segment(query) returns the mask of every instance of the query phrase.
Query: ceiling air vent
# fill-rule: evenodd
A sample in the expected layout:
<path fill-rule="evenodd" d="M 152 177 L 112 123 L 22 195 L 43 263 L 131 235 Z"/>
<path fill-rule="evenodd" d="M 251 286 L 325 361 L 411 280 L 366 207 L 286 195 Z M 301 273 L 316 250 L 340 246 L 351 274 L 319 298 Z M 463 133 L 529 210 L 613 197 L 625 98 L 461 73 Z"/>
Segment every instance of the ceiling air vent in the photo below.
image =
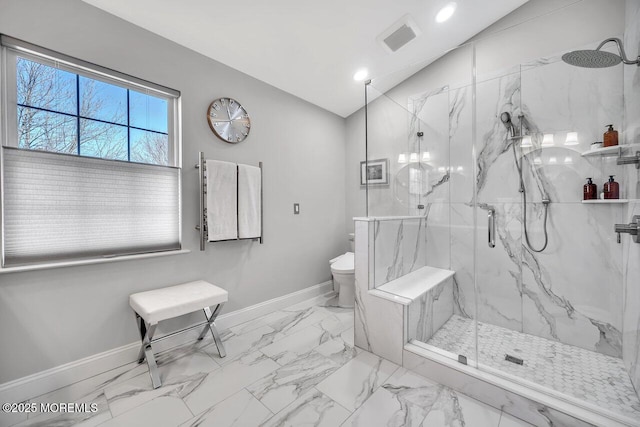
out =
<path fill-rule="evenodd" d="M 407 44 L 421 34 L 421 31 L 413 20 L 409 15 L 405 15 L 384 32 L 375 39 L 388 51 L 392 53 L 395 52 Z"/>

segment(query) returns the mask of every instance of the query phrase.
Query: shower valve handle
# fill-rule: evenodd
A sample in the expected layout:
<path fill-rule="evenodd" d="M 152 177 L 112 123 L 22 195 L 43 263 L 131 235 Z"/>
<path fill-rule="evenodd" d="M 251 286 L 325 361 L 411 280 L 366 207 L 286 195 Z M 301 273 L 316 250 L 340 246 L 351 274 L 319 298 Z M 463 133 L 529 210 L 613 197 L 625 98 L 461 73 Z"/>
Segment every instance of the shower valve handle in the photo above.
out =
<path fill-rule="evenodd" d="M 492 207 L 488 211 L 488 245 L 491 249 L 495 247 L 495 211 Z"/>
<path fill-rule="evenodd" d="M 636 243 L 640 243 L 640 215 L 634 215 L 630 224 L 615 224 L 614 232 L 619 233 L 625 233 L 629 234 L 633 236 L 633 241 Z"/>

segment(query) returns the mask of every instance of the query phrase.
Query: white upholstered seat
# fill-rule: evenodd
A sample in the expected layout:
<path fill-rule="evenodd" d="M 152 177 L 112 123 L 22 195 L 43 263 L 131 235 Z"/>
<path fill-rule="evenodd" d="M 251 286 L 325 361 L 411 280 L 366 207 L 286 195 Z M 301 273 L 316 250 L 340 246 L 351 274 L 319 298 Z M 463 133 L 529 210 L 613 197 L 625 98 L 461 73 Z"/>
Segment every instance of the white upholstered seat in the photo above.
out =
<path fill-rule="evenodd" d="M 226 302 L 228 298 L 228 292 L 210 283 L 201 280 L 155 290 L 137 293 L 130 295 L 129 301 L 132 308 L 149 324 L 155 324 L 161 321 L 176 317 Z"/>
<path fill-rule="evenodd" d="M 146 359 L 149 367 L 149 371 L 154 389 L 160 387 L 162 383 L 153 352 L 152 346 L 154 333 L 158 322 L 193 312 L 203 310 L 206 322 L 166 335 L 160 339 L 200 326 L 205 325 L 198 339 L 203 339 L 207 331 L 211 332 L 221 358 L 226 356 L 223 343 L 215 326 L 215 320 L 228 299 L 227 291 L 205 281 L 196 281 L 130 295 L 129 302 L 135 313 L 142 343 L 137 362 L 141 363 Z M 210 307 L 215 307 L 213 312 Z"/>

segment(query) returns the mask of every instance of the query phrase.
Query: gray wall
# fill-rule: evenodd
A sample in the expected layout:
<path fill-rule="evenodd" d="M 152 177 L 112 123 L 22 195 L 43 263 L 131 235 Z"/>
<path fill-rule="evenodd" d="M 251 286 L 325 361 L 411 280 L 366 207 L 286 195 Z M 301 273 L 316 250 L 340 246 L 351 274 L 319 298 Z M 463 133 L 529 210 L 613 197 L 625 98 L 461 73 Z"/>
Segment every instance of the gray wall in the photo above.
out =
<path fill-rule="evenodd" d="M 354 228 L 353 217 L 366 216 L 366 199 L 364 187 L 360 187 L 360 161 L 365 161 L 365 136 L 364 109 L 361 109 L 351 115 L 346 122 L 346 141 L 345 172 L 346 180 L 345 184 L 346 188 L 346 215 L 345 219 L 348 231 L 353 232 Z"/>
<path fill-rule="evenodd" d="M 189 254 L 151 259 L 0 275 L 0 384 L 5 382 L 133 342 L 138 339 L 127 296 L 131 293 L 198 279 L 207 280 L 229 290 L 230 299 L 223 312 L 228 312 L 306 288 L 330 279 L 328 260 L 345 251 L 345 123 L 344 119 L 77 0 L 0 0 L 0 32 L 79 58 L 182 91 L 183 147 L 183 248 L 193 251 Z M 250 242 L 208 244 L 206 252 L 198 252 L 198 234 L 193 228 L 197 221 L 198 174 L 194 168 L 199 150 L 211 158 L 253 164 L 264 161 L 264 245 Z M 252 132 L 247 140 L 237 145 L 227 145 L 211 134 L 204 115 L 210 102 L 219 96 L 230 96 L 242 102 L 252 117 Z M 301 214 L 293 217 L 293 202 L 301 203 Z"/>

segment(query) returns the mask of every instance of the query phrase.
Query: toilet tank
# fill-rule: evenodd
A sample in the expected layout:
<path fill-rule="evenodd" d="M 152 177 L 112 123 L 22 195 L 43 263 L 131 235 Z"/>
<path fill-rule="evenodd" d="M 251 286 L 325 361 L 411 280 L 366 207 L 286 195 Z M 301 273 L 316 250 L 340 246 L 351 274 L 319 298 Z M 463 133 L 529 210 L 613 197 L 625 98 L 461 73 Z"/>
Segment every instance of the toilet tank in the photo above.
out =
<path fill-rule="evenodd" d="M 348 237 L 349 243 L 349 251 L 351 252 L 355 252 L 355 234 L 353 233 L 349 233 Z"/>

